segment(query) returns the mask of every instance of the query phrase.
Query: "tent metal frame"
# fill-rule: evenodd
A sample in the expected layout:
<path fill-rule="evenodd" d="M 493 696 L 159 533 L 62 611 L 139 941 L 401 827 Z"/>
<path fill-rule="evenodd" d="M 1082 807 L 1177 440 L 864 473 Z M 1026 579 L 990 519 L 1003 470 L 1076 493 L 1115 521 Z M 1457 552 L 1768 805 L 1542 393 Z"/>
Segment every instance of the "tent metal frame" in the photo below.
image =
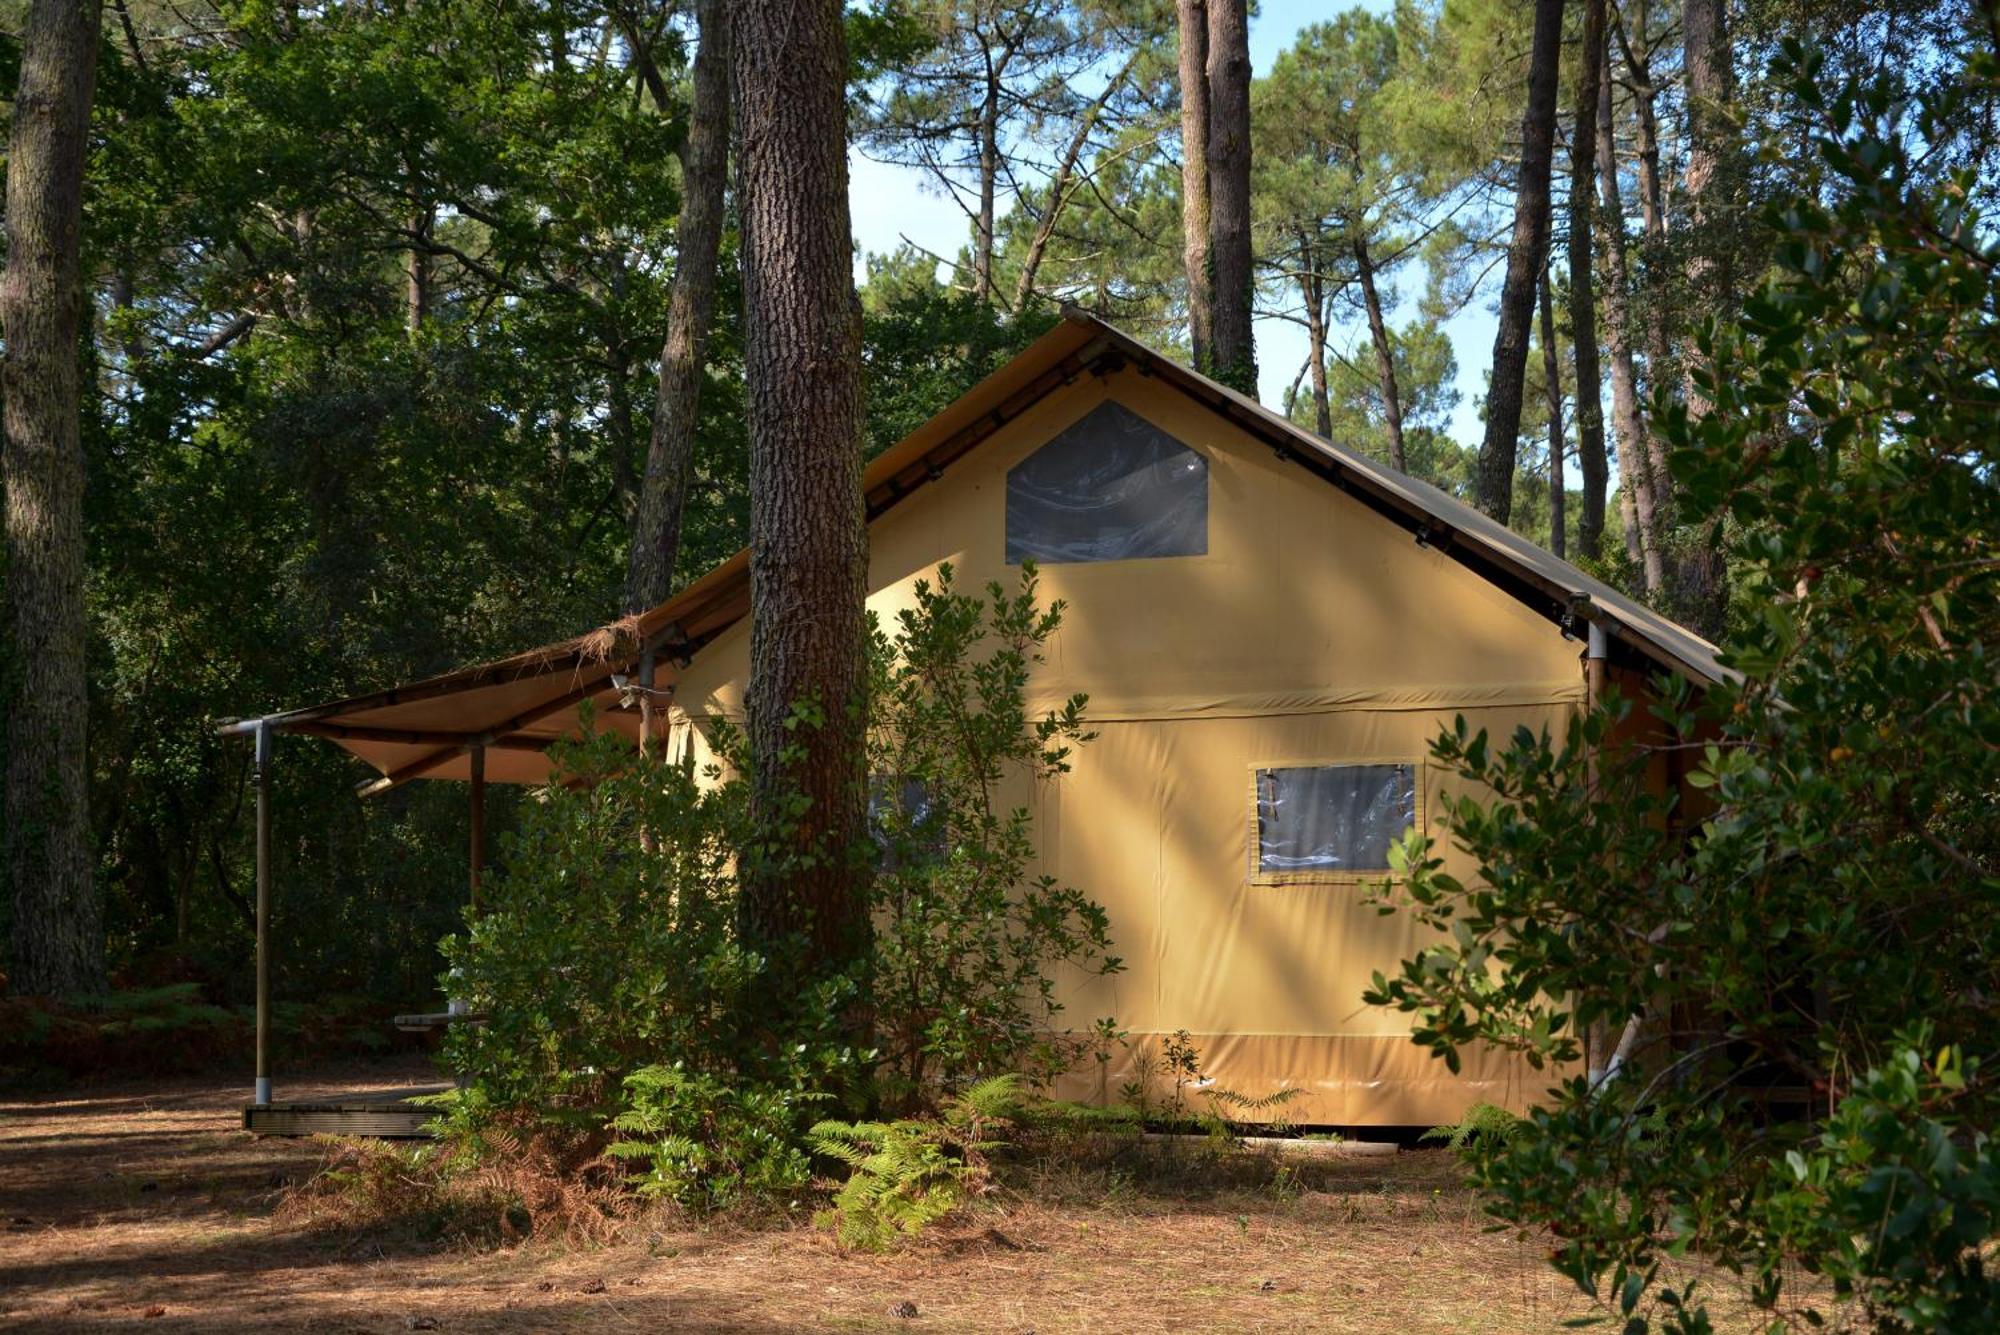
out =
<path fill-rule="evenodd" d="M 246 1110 L 246 1128 L 251 1128 L 253 1112 L 279 1110 L 266 1120 L 282 1133 L 307 1134 L 289 1129 L 296 1120 L 274 1102 L 269 1042 L 273 860 L 273 776 L 276 734 L 282 731 L 311 736 L 376 736 L 385 741 L 433 743 L 440 748 L 419 764 L 358 786 L 357 794 L 363 798 L 395 788 L 462 754 L 468 757 L 470 766 L 467 808 L 469 906 L 479 913 L 486 851 L 485 810 L 486 786 L 485 760 L 488 747 L 544 751 L 556 738 L 510 736 L 527 723 L 598 693 L 602 684 L 570 691 L 550 702 L 481 732 L 460 734 L 420 730 L 372 729 L 325 723 L 321 710 L 299 711 L 320 716 L 276 715 L 222 722 L 217 731 L 226 737 L 249 737 L 253 745 L 253 781 L 255 788 L 255 1064 L 252 1106 Z M 634 653 L 641 718 L 640 749 L 644 754 L 652 729 L 656 654 L 659 643 L 671 643 L 678 632 L 677 623 L 643 641 Z M 452 1019 L 464 1018 L 455 1004 L 445 1014 Z M 333 1106 L 314 1104 L 314 1110 L 331 1112 Z"/>

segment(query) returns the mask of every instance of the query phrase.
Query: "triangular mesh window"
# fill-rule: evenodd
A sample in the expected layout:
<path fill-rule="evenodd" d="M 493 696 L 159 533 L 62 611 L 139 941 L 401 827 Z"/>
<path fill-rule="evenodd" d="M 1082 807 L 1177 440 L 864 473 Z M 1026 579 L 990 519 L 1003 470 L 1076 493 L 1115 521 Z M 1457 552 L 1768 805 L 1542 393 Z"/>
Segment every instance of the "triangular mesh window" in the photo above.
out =
<path fill-rule="evenodd" d="M 1208 471 L 1206 458 L 1123 406 L 1106 401 L 1011 469 L 1007 481 L 1007 562 L 1069 563 L 1206 555 L 1208 548 Z"/>

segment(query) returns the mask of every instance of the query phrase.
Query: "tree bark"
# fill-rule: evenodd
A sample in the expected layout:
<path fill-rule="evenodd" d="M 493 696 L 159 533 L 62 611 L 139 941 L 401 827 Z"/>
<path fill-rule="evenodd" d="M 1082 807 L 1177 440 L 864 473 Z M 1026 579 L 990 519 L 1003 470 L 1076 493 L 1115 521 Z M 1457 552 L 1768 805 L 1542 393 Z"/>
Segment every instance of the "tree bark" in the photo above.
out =
<path fill-rule="evenodd" d="M 611 447 L 609 451 L 614 492 L 613 498 L 621 518 L 630 524 L 638 506 L 642 484 L 637 461 L 637 414 L 632 382 L 632 342 L 619 317 L 620 307 L 612 302 L 599 310 L 602 317 L 606 387 L 603 431 Z M 623 256 L 611 257 L 614 291 L 623 285 Z"/>
<path fill-rule="evenodd" d="M 1646 366 L 1649 383 L 1657 384 L 1668 372 L 1671 362 L 1672 289 L 1667 277 L 1665 197 L 1655 105 L 1655 92 L 1645 47 L 1649 21 L 1646 0 L 1636 0 L 1636 40 L 1628 34 L 1621 17 L 1617 33 L 1633 91 L 1637 170 L 1643 243 L 1644 271 L 1650 282 L 1644 307 Z M 1663 465 L 1663 458 L 1652 462 Z"/>
<path fill-rule="evenodd" d="M 1309 349 L 1306 369 L 1309 374 L 1315 413 L 1315 431 L 1324 438 L 1332 438 L 1331 409 L 1325 362 L 1327 338 L 1327 327 L 1323 277 L 1320 270 L 1318 247 L 1302 232 L 1297 235 L 1300 262 L 1299 285 L 1307 320 Z"/>
<path fill-rule="evenodd" d="M 4 397 L 6 519 L 17 687 L 10 714 L 6 774 L 7 862 L 13 897 L 11 984 L 17 993 L 41 995 L 101 991 L 105 984 L 101 897 L 94 883 L 88 810 L 84 486 L 78 344 L 83 305 L 79 256 L 82 194 L 101 17 L 98 0 L 32 0 L 23 23 L 6 186 L 7 266 L 0 284 L 0 323 L 7 339 L 0 384 Z"/>
<path fill-rule="evenodd" d="M 1687 113 L 1688 153 L 1685 180 L 1690 206 L 1691 247 L 1686 268 L 1691 310 L 1705 314 L 1718 311 L 1723 296 L 1724 246 L 1717 229 L 1718 177 L 1731 80 L 1724 0 L 1682 0 L 1683 65 Z M 1682 359 L 1686 405 L 1691 420 L 1698 421 L 1708 414 L 1712 404 L 1697 384 L 1702 362 L 1690 339 Z"/>
<path fill-rule="evenodd" d="M 1392 466 L 1401 471 L 1407 469 L 1399 388 L 1394 365 L 1393 348 L 1384 318 L 1372 261 L 1365 236 L 1357 232 L 1353 241 L 1353 250 L 1375 353 Z"/>
<path fill-rule="evenodd" d="M 1581 555 L 1592 560 L 1601 556 L 1608 478 L 1601 392 L 1602 379 L 1596 313 L 1596 282 L 1593 269 L 1591 217 L 1595 193 L 1597 121 L 1600 85 L 1606 73 L 1606 0 L 1583 0 L 1583 16 L 1572 142 L 1567 249 L 1571 335 L 1575 377 L 1575 418 L 1578 461 L 1583 483 L 1578 539 Z"/>
<path fill-rule="evenodd" d="M 418 241 L 407 251 L 406 266 L 405 319 L 408 332 L 414 335 L 420 332 L 430 313 L 431 292 L 430 257 L 425 245 L 430 241 L 435 222 L 435 210 L 427 205 L 418 209 L 411 218 L 411 235 Z"/>
<path fill-rule="evenodd" d="M 113 314 L 127 322 L 119 341 L 119 347 L 124 359 L 124 369 L 130 374 L 147 353 L 143 329 L 137 318 L 135 283 L 129 272 L 121 268 L 112 274 L 111 302 Z"/>
<path fill-rule="evenodd" d="M 1207 68 L 1208 20 L 1206 0 L 1177 0 L 1182 133 L 1183 253 L 1187 284 L 1188 319 L 1194 366 L 1205 373 L 1212 368 L 1211 351 L 1213 343 L 1212 280 L 1210 269 L 1210 213 L 1208 147 L 1210 113 Z"/>
<path fill-rule="evenodd" d="M 1566 557 L 1566 487 L 1564 457 L 1566 451 L 1562 415 L 1563 399 L 1560 358 L 1557 350 L 1552 298 L 1547 270 L 1545 265 L 1539 291 L 1539 313 L 1548 426 L 1548 447 L 1551 527 L 1550 550 L 1558 557 Z"/>
<path fill-rule="evenodd" d="M 1600 81 L 1597 115 L 1597 156 L 1602 197 L 1600 215 L 1607 267 L 1603 287 L 1617 452 L 1621 481 L 1621 506 L 1628 558 L 1641 567 L 1648 596 L 1658 595 L 1664 570 L 1659 556 L 1658 511 L 1654 494 L 1654 465 L 1640 406 L 1632 346 L 1632 324 L 1625 224 L 1618 171 L 1610 80 Z"/>
<path fill-rule="evenodd" d="M 1253 323 L 1254 281 L 1251 228 L 1250 66 L 1246 0 L 1207 0 L 1208 139 L 1210 266 L 1212 274 L 1212 375 L 1253 398 L 1257 389 Z"/>
<path fill-rule="evenodd" d="M 1708 318 L 1733 308 L 1730 204 L 1734 194 L 1734 174 L 1730 165 L 1730 108 L 1733 80 L 1727 29 L 1727 0 L 1683 0 L 1682 19 L 1685 87 L 1688 127 L 1688 154 L 1685 182 L 1690 202 L 1690 249 L 1687 273 L 1690 308 Z M 1679 545 L 1671 575 L 1677 611 L 1700 632 L 1719 639 L 1726 617 L 1728 589 L 1718 527 L 1711 527 L 1700 537 Z M 1713 408 L 1706 384 L 1710 368 L 1694 337 L 1686 337 L 1682 361 L 1685 402 L 1690 422 L 1700 422 Z M 1671 499 L 1664 459 L 1655 470 L 1656 491 Z"/>
<path fill-rule="evenodd" d="M 646 465 L 641 483 L 628 562 L 626 611 L 641 612 L 663 602 L 670 592 L 681 539 L 716 292 L 718 256 L 723 226 L 729 138 L 730 62 L 727 0 L 700 0 L 697 12 L 699 44 L 694 65 L 692 118 L 682 152 L 684 197 L 666 338 L 661 353 Z"/>
<path fill-rule="evenodd" d="M 1514 224 L 1501 300 L 1486 407 L 1485 432 L 1475 474 L 1475 499 L 1479 508 L 1502 524 L 1509 521 L 1528 351 L 1539 275 L 1543 268 L 1550 226 L 1550 179 L 1564 0 L 1536 0 L 1521 159 L 1516 188 Z"/>
<path fill-rule="evenodd" d="M 865 835 L 861 705 L 866 679 L 864 604 L 868 556 L 861 489 L 860 320 L 853 284 L 845 134 L 847 65 L 841 0 L 738 0 L 732 9 L 736 105 L 740 119 L 748 414 L 751 478 L 751 674 L 747 702 L 753 814 L 764 850 L 746 866 L 739 913 L 747 942 L 781 960 L 798 947 L 805 978 L 822 977 L 864 960 L 871 930 L 856 850 Z M 816 711 L 822 721 L 789 725 Z"/>
<path fill-rule="evenodd" d="M 974 253 L 974 298 L 982 303 L 990 302 L 993 290 L 992 271 L 994 246 L 996 185 L 999 166 L 998 125 L 1001 92 L 998 71 L 994 70 L 989 53 L 986 86 L 979 121 L 979 206 L 976 219 Z"/>
<path fill-rule="evenodd" d="M 1638 0 L 1636 7 L 1636 40 L 1628 33 L 1621 16 L 1617 29 L 1617 35 L 1634 93 L 1634 120 L 1636 131 L 1636 152 L 1642 224 L 1645 236 L 1650 240 L 1665 237 L 1665 209 L 1654 88 L 1645 46 L 1648 26 L 1647 0 Z"/>

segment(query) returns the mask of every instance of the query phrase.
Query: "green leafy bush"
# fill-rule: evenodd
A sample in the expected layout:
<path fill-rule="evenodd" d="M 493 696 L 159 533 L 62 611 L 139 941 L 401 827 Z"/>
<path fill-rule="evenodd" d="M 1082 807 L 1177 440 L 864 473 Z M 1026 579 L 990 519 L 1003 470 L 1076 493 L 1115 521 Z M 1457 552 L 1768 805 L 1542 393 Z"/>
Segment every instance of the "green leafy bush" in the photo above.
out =
<path fill-rule="evenodd" d="M 809 1138 L 815 1151 L 846 1166 L 848 1175 L 819 1221 L 832 1226 L 844 1244 L 870 1250 L 884 1250 L 899 1239 L 913 1237 L 984 1190 L 991 1177 L 986 1156 L 1003 1145 L 993 1134 L 1011 1125 L 1021 1103 L 1022 1077 L 1009 1074 L 984 1079 L 945 1103 L 940 1118 L 857 1122 L 822 1121 L 813 1127 Z"/>
<path fill-rule="evenodd" d="M 756 962 L 737 951 L 732 930 L 734 896 L 729 867 L 737 816 L 735 791 L 704 788 L 688 768 L 651 759 L 639 763 L 621 737 L 597 733 L 558 752 L 553 761 L 567 782 L 528 808 L 489 885 L 487 909 L 444 943 L 447 991 L 485 1019 L 450 1030 L 446 1057 L 495 1104 L 606 1117 L 626 1075 L 672 1052 L 699 1064 L 718 1062 L 726 1054 L 732 992 L 756 973 Z M 649 850 L 641 847 L 641 831 L 660 831 Z"/>
<path fill-rule="evenodd" d="M 698 774 L 690 764 L 636 756 L 620 737 L 593 734 L 554 753 L 559 778 L 526 807 L 482 912 L 445 945 L 448 990 L 480 1018 L 450 1031 L 446 1054 L 471 1084 L 448 1108 L 446 1134 L 478 1158 L 482 1128 L 527 1115 L 544 1123 L 619 1133 L 610 1153 L 637 1166 L 630 1182 L 642 1192 L 701 1209 L 802 1186 L 807 1110 L 817 1105 L 924 1107 L 970 1079 L 1020 1067 L 1045 1078 L 1085 1045 L 1055 1037 L 1055 969 L 1115 970 L 1104 911 L 1075 890 L 1025 874 L 1035 852 L 1028 806 L 999 807 L 1003 784 L 1053 779 L 1084 732 L 1080 697 L 1038 718 L 1026 706 L 1027 673 L 1062 612 L 1037 607 L 1032 568 L 1011 597 L 993 586 L 989 602 L 955 593 L 947 566 L 875 647 L 869 752 L 882 786 L 866 856 L 874 866 L 875 949 L 867 970 L 783 999 L 783 1041 L 760 1024 L 771 1013 L 768 962 L 742 946 L 737 917 L 739 869 L 767 851 L 750 833 L 742 737 L 723 720 L 712 721 L 711 742 L 732 763 Z M 871 1022 L 878 1051 L 858 1048 L 855 1017 Z"/>
<path fill-rule="evenodd" d="M 579 1125 L 600 1126 L 618 1112 L 627 1077 L 646 1067 L 676 1063 L 692 1077 L 711 1074 L 803 1087 L 857 1067 L 862 1056 L 837 1036 L 834 1019 L 842 999 L 831 992 L 795 998 L 789 1012 L 808 1041 L 776 1051 L 755 1044 L 740 1028 L 744 990 L 758 987 L 764 962 L 738 943 L 733 860 L 744 830 L 744 787 L 655 755 L 642 758 L 614 734 L 593 734 L 557 753 L 559 782 L 528 808 L 491 885 L 487 909 L 442 945 L 450 970 L 444 983 L 482 1022 L 453 1026 L 445 1054 L 495 1108 L 526 1108 Z"/>
<path fill-rule="evenodd" d="M 1662 1283 L 1663 1262 L 1687 1255 L 1742 1281 L 1775 1326 L 1823 1324 L 1827 1291 L 1879 1330 L 1986 1331 L 2000 1302 L 1991 1244 L 1999 1185 L 1989 1131 L 2000 1119 L 1994 979 L 2000 964 L 2000 717 L 1991 649 L 2000 635 L 2000 252 L 1971 173 L 1930 174 L 1929 134 L 2000 88 L 2000 62 L 1979 54 L 1953 88 L 1910 102 L 1891 77 L 1822 90 L 1817 59 L 1794 48 L 1787 74 L 1801 124 L 1815 127 L 1825 189 L 1772 210 L 1778 273 L 1737 322 L 1706 334 L 1708 415 L 1661 412 L 1686 506 L 1728 536 L 1751 614 L 1724 645 L 1738 676 L 1699 697 L 1664 681 L 1643 744 L 1612 747 L 1633 707 L 1619 700 L 1575 723 L 1561 742 L 1523 732 L 1500 746 L 1458 724 L 1432 752 L 1470 796 L 1446 800 L 1445 827 L 1480 869 L 1466 882 L 1449 875 L 1421 838 L 1401 850 L 1403 879 L 1382 901 L 1437 930 L 1440 942 L 1371 986 L 1368 999 L 1414 1015 L 1417 1040 L 1455 1068 L 1462 1048 L 1485 1042 L 1571 1073 L 1512 1136 L 1475 1136 L 1464 1150 L 1498 1217 L 1554 1236 L 1554 1264 L 1638 1330 L 1709 1330 L 1705 1298 Z M 1645 782 L 1648 764 L 1683 764 L 1706 809 L 1684 813 Z"/>
<path fill-rule="evenodd" d="M 1002 803 L 1009 782 L 1047 783 L 1067 772 L 1073 748 L 1089 741 L 1082 694 L 1039 716 L 1028 708 L 1028 677 L 1065 613 L 1061 601 L 1040 607 L 1034 565 L 1025 562 L 1014 593 L 990 583 L 984 599 L 958 591 L 948 562 L 939 568 L 937 582 L 917 581 L 912 606 L 899 613 L 893 637 L 877 632 L 870 723 L 870 773 L 876 777 L 871 819 L 882 850 L 874 885 L 876 932 L 872 987 L 884 1091 L 897 1102 L 918 1102 L 967 1079 L 1015 1070 L 1044 1079 L 1072 1063 L 1088 1042 L 1061 1036 L 1056 973 L 1104 974 L 1118 971 L 1105 910 L 1076 889 L 1027 871 L 1036 854 L 1030 808 Z"/>
<path fill-rule="evenodd" d="M 1771 1214 L 1797 1232 L 1790 1249 L 1811 1254 L 1840 1297 L 1861 1297 L 1884 1323 L 1918 1331 L 1988 1329 L 2000 1307 L 2000 1281 L 1987 1254 L 2000 1230 L 2000 1156 L 1992 1141 L 1987 1102 L 1978 1095 L 1979 1061 L 1953 1046 L 1933 1050 L 1928 1026 L 1918 1025 L 1880 1066 L 1858 1079 L 1810 1147 L 1785 1158 L 1793 1182 L 1774 1186 Z"/>

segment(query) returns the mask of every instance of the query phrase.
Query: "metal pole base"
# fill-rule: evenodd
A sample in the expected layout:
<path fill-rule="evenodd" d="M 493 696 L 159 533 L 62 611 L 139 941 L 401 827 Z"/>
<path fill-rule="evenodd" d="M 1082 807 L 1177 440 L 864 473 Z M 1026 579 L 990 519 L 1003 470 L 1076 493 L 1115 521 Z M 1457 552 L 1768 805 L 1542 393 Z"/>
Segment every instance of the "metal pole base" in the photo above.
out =
<path fill-rule="evenodd" d="M 272 1101 L 271 1096 L 272 1092 L 271 1081 L 269 1077 L 260 1077 L 255 1080 L 255 1104 L 259 1106 L 269 1106 Z"/>

